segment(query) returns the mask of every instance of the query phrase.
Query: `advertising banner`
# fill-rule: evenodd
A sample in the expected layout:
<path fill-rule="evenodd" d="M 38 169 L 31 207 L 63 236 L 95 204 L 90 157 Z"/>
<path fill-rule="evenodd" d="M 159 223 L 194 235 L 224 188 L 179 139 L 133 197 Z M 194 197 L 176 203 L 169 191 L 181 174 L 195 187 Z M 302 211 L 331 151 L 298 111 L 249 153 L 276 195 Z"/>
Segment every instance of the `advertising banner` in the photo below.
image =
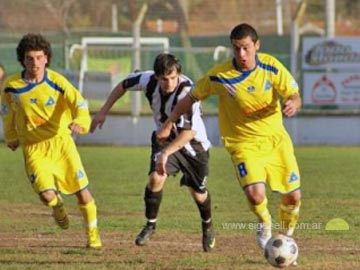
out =
<path fill-rule="evenodd" d="M 329 73 L 323 72 L 317 73 L 311 72 L 304 72 L 303 91 L 303 101 L 304 105 L 351 105 L 360 106 L 360 72 L 351 72 Z"/>
<path fill-rule="evenodd" d="M 302 70 L 321 70 L 325 69 L 348 70 L 360 69 L 360 38 L 333 38 L 307 37 L 303 39 L 302 60 Z"/>

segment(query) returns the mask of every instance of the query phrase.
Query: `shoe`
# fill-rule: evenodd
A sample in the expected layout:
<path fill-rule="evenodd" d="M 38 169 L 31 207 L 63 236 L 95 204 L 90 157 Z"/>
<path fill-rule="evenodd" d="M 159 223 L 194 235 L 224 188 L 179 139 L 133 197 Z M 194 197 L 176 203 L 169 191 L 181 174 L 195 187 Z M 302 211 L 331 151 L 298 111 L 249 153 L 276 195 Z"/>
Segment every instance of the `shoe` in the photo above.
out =
<path fill-rule="evenodd" d="M 87 230 L 88 237 L 88 241 L 87 246 L 89 248 L 101 248 L 102 246 L 102 245 L 99 232 L 98 227 L 92 227 Z"/>
<path fill-rule="evenodd" d="M 148 242 L 153 234 L 155 233 L 155 229 L 156 229 L 155 223 L 147 223 L 142 230 L 137 236 L 135 240 L 135 244 L 139 246 L 142 246 L 146 244 L 146 242 Z"/>
<path fill-rule="evenodd" d="M 271 228 L 271 222 L 269 223 L 258 223 L 257 226 L 257 241 L 260 248 L 265 249 L 266 244 L 271 237 L 272 237 Z"/>
<path fill-rule="evenodd" d="M 65 209 L 62 201 L 60 197 L 58 205 L 54 206 L 53 209 L 53 215 L 56 223 L 61 229 L 65 229 L 64 230 L 69 228 L 69 219 Z"/>
<path fill-rule="evenodd" d="M 210 252 L 215 246 L 215 235 L 214 228 L 212 222 L 209 224 L 202 222 L 202 233 L 203 231 L 202 243 L 204 252 Z"/>

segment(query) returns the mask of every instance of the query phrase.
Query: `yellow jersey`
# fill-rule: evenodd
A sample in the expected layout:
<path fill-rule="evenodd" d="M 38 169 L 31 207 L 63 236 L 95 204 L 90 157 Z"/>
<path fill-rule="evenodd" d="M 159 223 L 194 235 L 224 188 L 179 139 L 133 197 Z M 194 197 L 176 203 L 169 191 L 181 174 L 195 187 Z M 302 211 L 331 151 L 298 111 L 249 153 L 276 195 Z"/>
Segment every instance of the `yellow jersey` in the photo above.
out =
<path fill-rule="evenodd" d="M 68 126 L 72 123 L 77 123 L 82 127 L 83 133 L 87 133 L 89 130 L 91 119 L 87 103 L 77 89 L 64 77 L 60 74 L 47 68 L 43 80 L 38 83 L 30 83 L 23 79 L 22 73 L 15 74 L 8 77 L 3 88 L 1 95 L 1 107 L 5 141 L 8 142 L 19 140 L 21 144 L 27 145 L 40 142 L 51 138 L 57 135 L 69 135 L 71 132 Z"/>
<path fill-rule="evenodd" d="M 225 144 L 231 143 L 252 141 L 257 138 L 264 136 L 272 136 L 286 133 L 282 120 L 282 115 L 279 97 L 286 98 L 300 91 L 293 77 L 285 67 L 274 57 L 260 52 L 256 56 L 256 67 L 252 70 L 242 72 L 238 67 L 235 59 L 226 62 L 218 65 L 209 70 L 207 74 L 198 81 L 190 93 L 195 100 L 202 100 L 211 95 L 218 95 L 218 106 L 220 133 Z"/>

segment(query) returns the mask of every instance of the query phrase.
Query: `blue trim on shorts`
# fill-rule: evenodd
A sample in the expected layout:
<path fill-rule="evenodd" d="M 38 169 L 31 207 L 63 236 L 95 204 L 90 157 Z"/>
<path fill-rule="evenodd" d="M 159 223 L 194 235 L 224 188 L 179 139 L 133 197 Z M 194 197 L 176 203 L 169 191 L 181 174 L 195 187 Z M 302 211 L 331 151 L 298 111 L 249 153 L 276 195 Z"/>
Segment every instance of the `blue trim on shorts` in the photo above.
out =
<path fill-rule="evenodd" d="M 281 193 L 281 192 L 277 190 L 274 190 L 271 192 L 276 193 L 282 195 L 286 195 L 301 189 L 301 187 L 299 187 L 295 189 L 285 193 Z"/>
<path fill-rule="evenodd" d="M 254 182 L 246 185 L 243 187 L 243 191 L 244 190 L 249 186 L 261 183 L 265 185 L 266 185 L 266 181 L 262 180 L 260 181 Z"/>
<path fill-rule="evenodd" d="M 45 192 L 48 191 L 52 190 L 56 192 L 58 190 L 55 188 L 49 188 L 51 189 L 47 189 L 39 192 L 38 195 L 40 195 Z"/>

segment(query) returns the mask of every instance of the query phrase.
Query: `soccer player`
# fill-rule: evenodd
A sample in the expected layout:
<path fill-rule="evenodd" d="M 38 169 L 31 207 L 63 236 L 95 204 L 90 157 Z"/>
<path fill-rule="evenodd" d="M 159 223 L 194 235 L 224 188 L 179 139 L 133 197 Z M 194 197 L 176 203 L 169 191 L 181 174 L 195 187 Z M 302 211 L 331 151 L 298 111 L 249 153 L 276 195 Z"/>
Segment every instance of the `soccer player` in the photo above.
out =
<path fill-rule="evenodd" d="M 271 190 L 280 193 L 281 201 L 279 208 L 279 215 L 282 232 L 289 236 L 293 234 L 299 216 L 300 200 L 300 175 L 291 139 L 284 127 L 282 119 L 282 114 L 288 117 L 294 116 L 301 106 L 301 100 L 297 83 L 285 67 L 271 55 L 259 53 L 260 41 L 256 30 L 250 25 L 243 23 L 233 28 L 230 35 L 230 40 L 234 55 L 233 59 L 212 68 L 196 84 L 192 91 L 178 103 L 167 120 L 156 135 L 160 141 L 168 137 L 174 124 L 182 113 L 187 111 L 193 103 L 213 95 L 217 95 L 219 102 L 219 126 L 223 144 L 231 156 L 238 180 L 247 197 L 251 211 L 258 217 L 257 240 L 260 247 L 264 249 L 266 242 L 271 238 L 271 216 L 267 206 L 268 202 L 265 190 L 266 184 L 270 185 Z M 283 99 L 282 108 L 279 100 Z"/>
<path fill-rule="evenodd" d="M 9 76 L 6 81 L 2 93 L 2 113 L 5 141 L 8 147 L 14 152 L 20 144 L 22 147 L 27 175 L 30 183 L 42 202 L 52 208 L 56 223 L 63 229 L 69 229 L 69 220 L 60 193 L 67 194 L 75 194 L 78 200 L 78 205 L 87 226 L 88 248 L 98 248 L 102 246 L 97 225 L 97 211 L 95 202 L 88 188 L 88 179 L 71 134 L 86 134 L 90 127 L 91 119 L 88 108 L 87 103 L 78 91 L 60 74 L 48 68 L 51 60 L 51 44 L 40 34 L 26 34 L 20 41 L 17 47 L 17 58 L 24 70 L 20 73 Z"/>
<path fill-rule="evenodd" d="M 148 184 L 146 185 L 144 197 L 147 222 L 143 229 L 137 236 L 135 241 L 136 245 L 144 245 L 155 232 L 157 218 L 163 192 L 163 187 L 168 175 L 176 175 L 180 170 L 183 174 L 181 184 L 189 187 L 190 192 L 198 207 L 202 221 L 202 227 L 203 235 L 202 239 L 203 249 L 206 253 L 215 246 L 214 230 L 211 215 L 211 203 L 210 194 L 206 186 L 208 171 L 208 151 L 211 145 L 208 139 L 203 121 L 201 116 L 200 103 L 196 101 L 187 112 L 181 115 L 180 120 L 174 123 L 170 138 L 161 145 L 157 140 L 154 131 L 151 137 L 151 145 L 152 149 Z M 91 133 L 99 126 L 101 128 L 106 119 L 106 115 L 115 102 L 122 97 L 127 90 L 132 91 L 143 90 L 153 112 L 154 119 L 157 130 L 170 114 L 173 106 L 189 92 L 192 84 L 189 78 L 181 74 L 181 65 L 174 55 L 164 53 L 158 55 L 155 60 L 153 70 L 137 72 L 131 74 L 114 88 L 104 105 L 92 120 Z M 158 164 L 165 164 L 159 168 Z"/>

